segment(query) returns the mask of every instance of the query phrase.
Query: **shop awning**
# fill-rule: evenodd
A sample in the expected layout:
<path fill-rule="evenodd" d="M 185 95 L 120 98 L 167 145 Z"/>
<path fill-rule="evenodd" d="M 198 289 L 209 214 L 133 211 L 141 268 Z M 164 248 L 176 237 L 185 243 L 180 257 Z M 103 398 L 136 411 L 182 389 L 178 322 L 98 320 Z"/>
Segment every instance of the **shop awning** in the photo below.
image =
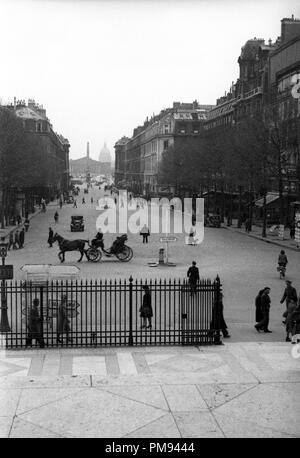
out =
<path fill-rule="evenodd" d="M 266 205 L 268 205 L 274 202 L 278 199 L 279 199 L 279 193 L 267 193 L 266 200 Z M 259 207 L 263 207 L 264 203 L 264 198 L 259 198 L 261 199 L 256 200 L 254 204 L 255 206 Z"/>

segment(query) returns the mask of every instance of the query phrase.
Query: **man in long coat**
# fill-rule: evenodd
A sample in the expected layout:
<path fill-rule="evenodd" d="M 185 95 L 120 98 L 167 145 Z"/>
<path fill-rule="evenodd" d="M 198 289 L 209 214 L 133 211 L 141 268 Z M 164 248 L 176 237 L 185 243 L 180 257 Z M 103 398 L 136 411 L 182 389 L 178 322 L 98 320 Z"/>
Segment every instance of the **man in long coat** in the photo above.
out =
<path fill-rule="evenodd" d="M 196 261 L 193 261 L 191 267 L 189 267 L 187 274 L 189 284 L 191 285 L 191 295 L 195 294 L 197 285 L 197 283 L 199 280 L 200 279 L 199 274 L 199 270 L 196 266 Z"/>
<path fill-rule="evenodd" d="M 255 325 L 255 327 L 258 332 L 262 329 L 265 333 L 269 333 L 273 332 L 268 329 L 269 321 L 269 315 L 271 300 L 269 296 L 270 291 L 270 287 L 266 287 L 261 297 L 261 304 L 263 316 L 262 320 Z"/>

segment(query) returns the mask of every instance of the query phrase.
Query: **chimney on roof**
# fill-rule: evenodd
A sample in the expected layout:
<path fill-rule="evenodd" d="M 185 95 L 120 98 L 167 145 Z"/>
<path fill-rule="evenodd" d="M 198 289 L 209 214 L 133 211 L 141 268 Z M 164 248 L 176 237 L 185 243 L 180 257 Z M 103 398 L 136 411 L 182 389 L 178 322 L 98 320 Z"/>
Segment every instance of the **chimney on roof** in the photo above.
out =
<path fill-rule="evenodd" d="M 281 41 L 284 42 L 288 41 L 294 38 L 298 35 L 300 34 L 300 20 L 293 17 L 295 16 L 293 14 L 291 18 L 283 18 L 281 21 Z"/>

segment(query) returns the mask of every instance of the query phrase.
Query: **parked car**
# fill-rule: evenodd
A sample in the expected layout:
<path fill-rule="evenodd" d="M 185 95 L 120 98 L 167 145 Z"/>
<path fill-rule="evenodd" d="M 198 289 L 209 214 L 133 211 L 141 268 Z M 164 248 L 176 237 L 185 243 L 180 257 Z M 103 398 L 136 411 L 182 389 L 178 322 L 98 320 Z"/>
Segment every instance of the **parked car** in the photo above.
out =
<path fill-rule="evenodd" d="M 74 197 L 71 195 L 67 196 L 66 196 L 64 200 L 65 203 L 70 204 L 74 203 Z"/>
<path fill-rule="evenodd" d="M 70 223 L 71 232 L 75 232 L 84 231 L 84 221 L 83 216 L 76 215 L 72 215 L 71 218 L 71 225 Z"/>
<path fill-rule="evenodd" d="M 216 214 L 214 215 L 210 215 L 205 217 L 205 221 L 204 225 L 210 227 L 221 227 L 221 216 Z"/>

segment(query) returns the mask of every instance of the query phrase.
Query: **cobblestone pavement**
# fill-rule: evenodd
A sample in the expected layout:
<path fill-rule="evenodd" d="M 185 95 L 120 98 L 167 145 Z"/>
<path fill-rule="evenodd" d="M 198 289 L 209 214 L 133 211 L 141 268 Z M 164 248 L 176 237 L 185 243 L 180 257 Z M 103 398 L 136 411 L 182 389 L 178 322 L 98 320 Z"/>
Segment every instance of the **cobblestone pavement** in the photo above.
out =
<path fill-rule="evenodd" d="M 0 436 L 13 438 L 62 437 L 143 438 L 255 437 L 300 437 L 299 408 L 300 382 L 299 359 L 293 358 L 290 351 L 293 346 L 283 343 L 230 343 L 225 346 L 198 348 L 142 348 L 46 351 L 40 350 L 2 352 L 0 356 Z"/>

